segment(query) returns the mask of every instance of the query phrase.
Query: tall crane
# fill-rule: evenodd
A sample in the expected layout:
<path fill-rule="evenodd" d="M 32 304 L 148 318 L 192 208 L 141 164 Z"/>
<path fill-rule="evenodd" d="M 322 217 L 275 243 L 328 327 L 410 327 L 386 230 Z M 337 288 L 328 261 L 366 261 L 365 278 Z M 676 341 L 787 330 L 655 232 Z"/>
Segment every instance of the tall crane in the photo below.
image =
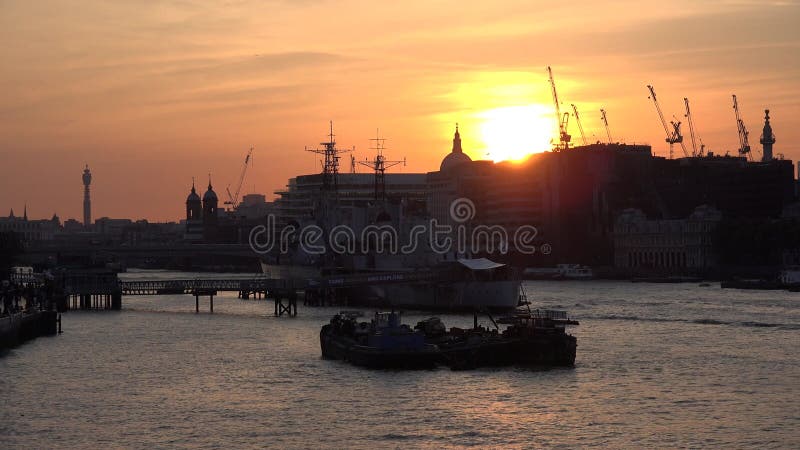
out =
<path fill-rule="evenodd" d="M 650 92 L 650 96 L 648 98 L 652 99 L 654 103 L 661 122 L 665 132 L 666 137 L 665 141 L 669 144 L 669 158 L 673 159 L 673 147 L 675 143 L 680 143 L 683 150 L 684 156 L 688 157 L 688 153 L 683 142 L 683 137 L 680 132 L 680 121 L 669 121 L 673 131 L 670 132 L 657 99 L 654 89 L 652 85 L 646 85 Z"/>
<path fill-rule="evenodd" d="M 738 151 L 740 157 L 746 157 L 751 160 L 752 160 L 751 148 L 748 141 L 749 134 L 743 121 L 741 118 L 738 106 L 737 98 L 735 94 L 732 95 L 733 103 L 733 108 L 735 112 L 738 133 L 739 143 L 740 146 Z"/>
<path fill-rule="evenodd" d="M 565 112 L 562 117 L 560 110 L 560 107 L 553 75 L 550 65 L 547 69 L 549 76 L 549 81 L 551 85 L 553 98 L 555 105 L 555 110 L 557 121 L 559 128 L 559 143 L 557 147 L 558 150 L 566 150 L 569 146 L 571 138 L 567 131 L 569 117 L 569 113 Z"/>
<path fill-rule="evenodd" d="M 581 124 L 577 108 L 575 104 L 571 104 L 572 109 L 573 109 L 575 120 L 579 129 L 580 132 L 583 145 L 587 145 L 587 143 L 582 125 Z"/>
<path fill-rule="evenodd" d="M 399 164 L 406 165 L 406 159 L 394 161 L 387 161 L 383 153 L 386 138 L 381 138 L 378 131 L 375 138 L 370 140 L 375 141 L 375 147 L 370 148 L 376 151 L 376 155 L 374 160 L 357 161 L 359 164 L 373 169 L 375 174 L 374 185 L 374 200 L 381 201 L 385 199 L 385 170 Z"/>
<path fill-rule="evenodd" d="M 235 194 L 232 195 L 230 189 L 230 185 L 227 186 L 226 189 L 229 200 L 224 202 L 225 205 L 230 205 L 233 210 L 238 206 L 239 202 L 239 196 L 246 172 L 249 163 L 250 163 L 252 155 L 254 148 L 250 147 L 245 159 L 243 166 L 238 182 L 236 189 Z"/>
<path fill-rule="evenodd" d="M 600 109 L 601 115 L 601 117 L 604 123 L 608 138 L 608 143 L 611 144 L 612 142 L 612 138 L 611 136 L 606 113 L 605 109 Z"/>
<path fill-rule="evenodd" d="M 698 153 L 696 144 L 694 128 L 690 108 L 688 98 L 684 98 L 686 112 L 684 116 L 686 117 L 689 125 L 690 133 L 692 144 L 692 156 L 696 157 L 698 156 L 702 156 L 703 150 L 703 146 L 701 145 L 700 153 Z"/>

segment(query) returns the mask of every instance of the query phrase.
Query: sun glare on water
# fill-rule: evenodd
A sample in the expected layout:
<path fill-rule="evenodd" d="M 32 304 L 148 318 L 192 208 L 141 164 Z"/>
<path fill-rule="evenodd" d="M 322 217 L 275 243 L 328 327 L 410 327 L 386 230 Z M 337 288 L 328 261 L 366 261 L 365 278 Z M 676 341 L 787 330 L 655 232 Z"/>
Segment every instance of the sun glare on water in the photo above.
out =
<path fill-rule="evenodd" d="M 545 151 L 551 149 L 551 140 L 555 134 L 555 124 L 551 109 L 538 104 L 504 107 L 487 110 L 477 114 L 480 124 L 480 134 L 485 147 L 485 152 L 488 158 L 497 162 L 502 161 L 515 161 L 523 159 L 530 154 Z"/>

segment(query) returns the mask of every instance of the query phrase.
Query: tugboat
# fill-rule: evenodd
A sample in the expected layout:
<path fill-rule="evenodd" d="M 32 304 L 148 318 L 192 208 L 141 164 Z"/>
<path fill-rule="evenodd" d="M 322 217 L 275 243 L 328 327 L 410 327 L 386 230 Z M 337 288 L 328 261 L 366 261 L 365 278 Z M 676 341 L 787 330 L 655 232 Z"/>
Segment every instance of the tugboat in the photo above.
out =
<path fill-rule="evenodd" d="M 399 312 L 376 312 L 371 322 L 358 322 L 357 318 L 361 316 L 360 312 L 343 311 L 332 318 L 329 324 L 324 325 L 320 332 L 320 342 L 323 358 L 347 361 L 352 364 L 369 368 L 390 369 L 422 369 L 435 367 L 440 358 L 439 347 L 425 342 L 425 335 L 421 332 L 412 330 L 408 325 L 401 324 L 401 316 Z"/>

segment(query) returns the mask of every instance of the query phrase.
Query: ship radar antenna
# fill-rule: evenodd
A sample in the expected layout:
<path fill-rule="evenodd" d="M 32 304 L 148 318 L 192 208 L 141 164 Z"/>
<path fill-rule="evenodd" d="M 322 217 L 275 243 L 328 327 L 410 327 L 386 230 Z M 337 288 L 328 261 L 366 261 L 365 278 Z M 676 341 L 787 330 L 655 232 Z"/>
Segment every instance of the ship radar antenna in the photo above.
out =
<path fill-rule="evenodd" d="M 369 139 L 374 142 L 374 146 L 369 148 L 376 151 L 375 159 L 371 160 L 359 161 L 359 164 L 371 168 L 374 172 L 375 176 L 374 183 L 374 200 L 381 201 L 385 200 L 386 193 L 385 188 L 385 173 L 386 169 L 402 164 L 406 165 L 406 159 L 391 161 L 386 159 L 383 153 L 385 149 L 385 143 L 386 139 L 380 137 L 379 129 L 376 129 L 376 138 Z"/>
<path fill-rule="evenodd" d="M 330 194 L 335 198 L 338 190 L 338 179 L 340 154 L 355 151 L 355 146 L 350 149 L 341 149 L 336 147 L 335 136 L 333 129 L 333 122 L 329 121 L 330 128 L 328 136 L 330 141 L 319 143 L 323 148 L 311 148 L 305 147 L 305 151 L 307 151 L 324 156 L 323 170 L 322 173 L 323 177 L 322 190 L 326 196 Z"/>

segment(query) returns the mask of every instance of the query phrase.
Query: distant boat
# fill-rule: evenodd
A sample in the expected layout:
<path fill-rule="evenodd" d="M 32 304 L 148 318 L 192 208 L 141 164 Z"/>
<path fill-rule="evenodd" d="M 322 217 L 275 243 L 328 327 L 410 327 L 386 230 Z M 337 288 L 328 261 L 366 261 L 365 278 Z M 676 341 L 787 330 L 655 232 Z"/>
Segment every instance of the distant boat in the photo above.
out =
<path fill-rule="evenodd" d="M 553 268 L 526 268 L 523 272 L 523 278 L 531 280 L 589 280 L 595 278 L 591 268 L 587 266 L 576 264 L 559 264 Z"/>

